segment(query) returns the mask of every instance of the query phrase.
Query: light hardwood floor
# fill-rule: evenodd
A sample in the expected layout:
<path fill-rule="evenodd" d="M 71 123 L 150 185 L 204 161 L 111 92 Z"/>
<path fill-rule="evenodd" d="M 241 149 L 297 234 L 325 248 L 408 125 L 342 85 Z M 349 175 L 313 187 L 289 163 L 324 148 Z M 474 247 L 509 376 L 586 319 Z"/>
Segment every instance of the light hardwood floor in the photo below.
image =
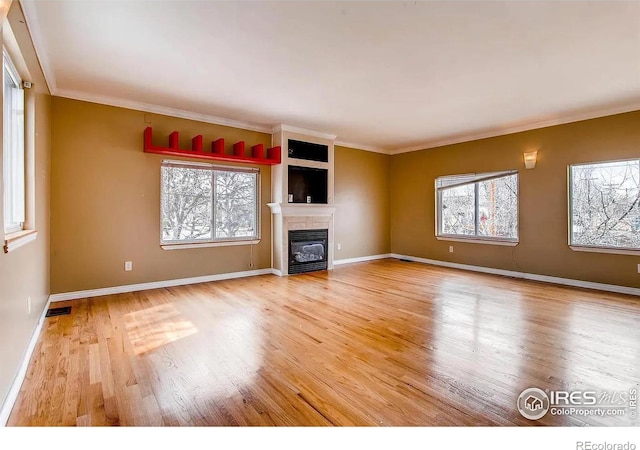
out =
<path fill-rule="evenodd" d="M 341 266 L 333 271 L 287 277 L 266 276 L 100 297 L 55 304 L 72 306 L 72 315 L 47 319 L 10 420 L 9 425 L 386 425 L 639 425 L 628 416 L 603 418 L 546 416 L 535 423 L 522 418 L 516 408 L 516 399 L 524 388 L 624 391 L 637 386 L 640 380 L 640 298 L 576 289 L 392 260 Z"/>

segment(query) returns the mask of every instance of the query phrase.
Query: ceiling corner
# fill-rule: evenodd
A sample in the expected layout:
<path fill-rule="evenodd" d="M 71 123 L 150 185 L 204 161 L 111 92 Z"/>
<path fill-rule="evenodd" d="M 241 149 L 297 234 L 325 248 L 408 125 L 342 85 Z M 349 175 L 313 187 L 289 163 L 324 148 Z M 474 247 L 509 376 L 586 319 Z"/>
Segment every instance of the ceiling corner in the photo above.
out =
<path fill-rule="evenodd" d="M 51 95 L 57 95 L 57 86 L 54 72 L 46 45 L 46 41 L 41 33 L 39 20 L 37 10 L 36 1 L 31 1 L 19 0 L 18 2 L 21 8 L 30 36 L 48 88 Z"/>

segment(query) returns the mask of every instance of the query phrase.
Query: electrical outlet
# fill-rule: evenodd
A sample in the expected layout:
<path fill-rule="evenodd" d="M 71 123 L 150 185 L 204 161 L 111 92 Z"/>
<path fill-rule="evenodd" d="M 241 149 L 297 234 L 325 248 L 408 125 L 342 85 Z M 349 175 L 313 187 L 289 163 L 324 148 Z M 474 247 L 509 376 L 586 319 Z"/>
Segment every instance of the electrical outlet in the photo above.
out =
<path fill-rule="evenodd" d="M 341 243 L 337 243 L 337 250 L 341 250 Z"/>
<path fill-rule="evenodd" d="M 452 253 L 454 252 L 454 246 L 449 246 L 449 252 Z"/>
<path fill-rule="evenodd" d="M 30 315 L 31 313 L 31 300 L 30 296 L 28 297 L 27 298 L 27 314 Z"/>
<path fill-rule="evenodd" d="M 126 261 L 124 266 L 124 270 L 127 271 L 132 271 L 132 262 L 130 261 Z"/>

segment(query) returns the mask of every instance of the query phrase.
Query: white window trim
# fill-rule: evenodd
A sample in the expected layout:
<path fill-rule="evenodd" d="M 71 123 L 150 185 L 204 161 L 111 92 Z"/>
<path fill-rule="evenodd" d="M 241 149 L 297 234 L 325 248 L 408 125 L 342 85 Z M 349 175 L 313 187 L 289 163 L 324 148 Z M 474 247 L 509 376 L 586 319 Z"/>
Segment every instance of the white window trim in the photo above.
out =
<path fill-rule="evenodd" d="M 193 249 L 197 248 L 218 247 L 234 246 L 247 245 L 253 245 L 261 243 L 260 239 L 253 239 L 251 240 L 236 240 L 225 242 L 217 241 L 219 242 L 209 242 L 195 243 L 173 244 L 164 244 L 160 246 L 164 250 L 174 250 Z"/>
<path fill-rule="evenodd" d="M 504 246 L 515 246 L 519 244 L 520 232 L 519 228 L 520 222 L 520 204 L 519 197 L 520 193 L 519 182 L 519 174 L 518 170 L 508 170 L 500 172 L 492 172 L 486 177 L 476 177 L 472 183 L 489 180 L 511 175 L 518 175 L 518 238 L 514 239 L 494 238 L 485 236 L 453 235 L 441 233 L 440 189 L 438 187 L 438 178 L 442 178 L 446 176 L 437 177 L 434 181 L 435 199 L 435 221 L 436 239 L 442 241 L 449 241 L 482 244 Z M 468 174 L 470 178 L 477 174 Z"/>
<path fill-rule="evenodd" d="M 6 236 L 10 236 L 25 230 L 24 226 L 24 222 L 21 222 L 17 224 L 13 224 L 13 223 L 8 226 L 5 225 L 4 234 Z"/>
<path fill-rule="evenodd" d="M 481 244 L 503 246 L 515 246 L 519 244 L 519 240 L 492 239 L 485 237 L 464 237 L 456 235 L 440 235 L 435 238 L 440 241 L 448 241 L 468 243 Z"/>
<path fill-rule="evenodd" d="M 190 167 L 210 170 L 246 172 L 256 174 L 256 235 L 246 237 L 224 238 L 188 241 L 166 241 L 162 239 L 162 225 L 160 228 L 160 247 L 164 250 L 177 250 L 201 248 L 212 247 L 221 247 L 245 245 L 254 245 L 260 243 L 261 239 L 261 174 L 259 168 L 217 165 L 208 163 L 176 160 L 163 160 L 160 167 L 173 166 Z M 162 212 L 161 210 L 160 224 L 162 224 Z M 162 196 L 162 185 L 160 188 Z"/>
<path fill-rule="evenodd" d="M 620 247 L 593 246 L 574 244 L 571 242 L 572 238 L 573 216 L 572 203 L 573 187 L 573 181 L 571 168 L 578 166 L 612 163 L 630 161 L 638 161 L 640 158 L 628 158 L 593 162 L 586 162 L 567 165 L 567 187 L 568 239 L 568 245 L 571 250 L 580 252 L 610 254 L 640 256 L 640 249 Z"/>
<path fill-rule="evenodd" d="M 24 89 L 24 84 L 29 81 L 28 69 L 14 35 L 8 20 L 4 20 L 2 28 L 3 45 L 3 73 L 4 67 L 5 55 L 12 78 L 23 89 L 24 101 L 24 111 L 23 144 L 25 173 L 24 178 L 24 213 L 23 222 L 14 226 L 5 228 L 5 223 L 1 225 L 3 249 L 5 253 L 11 252 L 29 243 L 37 240 L 38 235 L 35 218 L 35 180 L 33 172 L 35 163 L 34 148 L 35 136 L 34 123 L 35 117 L 34 105 L 28 95 L 28 89 Z"/>
<path fill-rule="evenodd" d="M 630 255 L 635 256 L 640 256 L 640 250 L 628 249 L 624 248 L 604 247 L 589 246 L 569 245 L 570 249 L 574 251 L 583 252 L 601 253 L 608 254 Z"/>
<path fill-rule="evenodd" d="M 38 232 L 35 230 L 24 230 L 8 234 L 5 234 L 5 239 L 3 249 L 4 249 L 4 253 L 8 253 L 17 249 L 37 239 Z"/>
<path fill-rule="evenodd" d="M 22 90 L 23 80 L 14 63 L 7 49 L 3 47 L 2 52 L 2 66 L 3 76 L 4 78 L 5 68 L 14 83 Z M 25 225 L 26 217 L 23 217 L 23 222 L 3 223 L 3 228 L 5 239 L 5 253 L 10 246 L 8 244 L 12 237 L 19 236 L 21 232 L 26 231 Z M 26 167 L 27 162 L 26 153 L 26 128 L 23 124 L 22 133 L 22 148 L 23 158 L 22 162 L 25 172 L 22 177 L 22 181 L 26 184 Z M 26 216 L 27 210 L 26 185 L 24 185 L 22 193 L 23 209 L 22 214 Z M 23 92 L 23 105 L 26 106 L 26 102 L 24 98 L 24 90 Z M 24 111 L 23 120 L 26 120 L 26 111 Z M 5 197 L 4 202 L 8 201 Z M 3 147 L 3 156 L 5 150 Z M 4 79 L 3 84 L 4 87 Z"/>

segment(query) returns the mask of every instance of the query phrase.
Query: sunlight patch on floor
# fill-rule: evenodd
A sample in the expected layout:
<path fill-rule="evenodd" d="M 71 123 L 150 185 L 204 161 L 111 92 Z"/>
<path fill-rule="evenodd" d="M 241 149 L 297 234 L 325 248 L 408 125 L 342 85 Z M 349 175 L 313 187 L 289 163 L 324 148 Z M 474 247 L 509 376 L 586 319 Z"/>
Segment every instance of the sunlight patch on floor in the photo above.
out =
<path fill-rule="evenodd" d="M 136 354 L 139 355 L 197 333 L 198 329 L 190 321 L 186 320 L 176 308 L 172 304 L 167 304 L 129 313 L 124 316 L 127 334 Z"/>

